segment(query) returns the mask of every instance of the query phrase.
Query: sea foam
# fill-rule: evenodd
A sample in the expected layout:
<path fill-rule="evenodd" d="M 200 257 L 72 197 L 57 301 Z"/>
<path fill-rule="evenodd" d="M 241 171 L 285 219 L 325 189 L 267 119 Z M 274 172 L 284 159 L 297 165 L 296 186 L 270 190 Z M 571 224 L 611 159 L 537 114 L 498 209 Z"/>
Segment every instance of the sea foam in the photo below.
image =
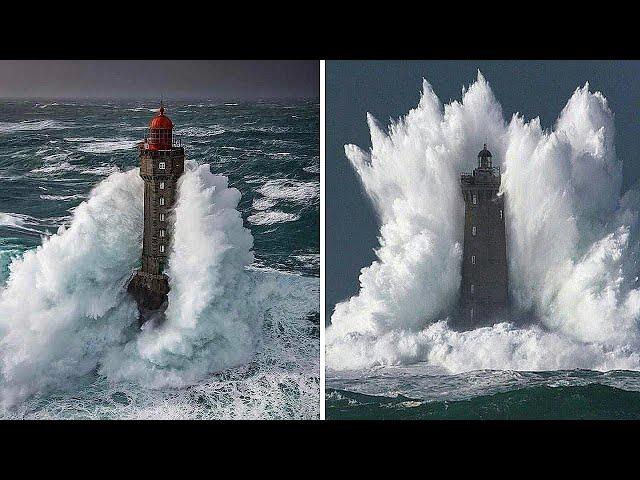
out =
<path fill-rule="evenodd" d="M 369 114 L 372 147 L 368 152 L 350 144 L 344 150 L 374 205 L 381 223 L 377 261 L 361 270 L 359 294 L 336 306 L 327 333 L 327 360 L 330 370 L 366 368 L 377 365 L 408 364 L 423 361 L 456 372 L 483 368 L 533 370 L 570 368 L 615 369 L 640 369 L 640 342 L 637 324 L 640 314 L 640 291 L 637 287 L 638 221 L 639 193 L 634 189 L 621 196 L 622 165 L 615 155 L 613 114 L 601 92 L 591 93 L 588 84 L 575 90 L 551 131 L 543 130 L 538 118 L 528 121 L 518 114 L 505 122 L 502 109 L 480 71 L 477 80 L 462 92 L 462 100 L 443 105 L 425 80 L 419 105 L 385 129 Z M 475 168 L 477 152 L 486 140 L 502 173 L 501 194 L 505 194 L 510 288 L 517 310 L 530 313 L 537 320 L 533 326 L 519 327 L 509 318 L 499 319 L 496 325 L 465 332 L 452 331 L 445 323 L 457 301 L 461 267 L 464 207 L 460 193 L 459 173 Z"/>
<path fill-rule="evenodd" d="M 191 386 L 222 409 L 218 412 L 197 403 L 198 415 L 219 418 L 238 415 L 287 417 L 312 414 L 318 397 L 318 347 L 313 340 L 295 341 L 298 330 L 307 327 L 306 315 L 317 310 L 318 301 L 315 280 L 251 270 L 253 239 L 237 208 L 241 192 L 228 186 L 227 177 L 211 174 L 209 166 L 188 161 L 178 186 L 177 202 L 172 217 L 174 233 L 167 273 L 171 288 L 165 322 L 160 326 L 137 329 L 137 307 L 126 293 L 127 281 L 140 260 L 143 222 L 143 185 L 138 169 L 112 174 L 93 189 L 88 198 L 75 209 L 69 227 L 61 227 L 38 247 L 11 261 L 7 283 L 0 291 L 0 400 L 7 416 L 19 416 L 33 396 L 68 390 L 75 393 L 49 405 L 54 409 L 63 404 L 77 415 L 85 415 L 77 410 L 85 379 L 93 379 L 89 391 L 117 386 L 146 400 L 129 411 L 113 410 L 107 416 L 138 418 L 154 414 L 173 397 L 175 410 L 163 412 L 165 418 L 185 418 L 180 405 L 191 404 L 191 390 L 170 390 Z M 237 395 L 252 389 L 259 393 L 250 399 L 218 397 L 220 389 L 231 388 L 231 378 L 238 377 Z M 286 398 L 303 406 L 299 412 L 289 412 L 290 404 L 279 405 L 279 392 L 269 390 L 274 383 L 287 388 Z M 38 406 L 39 416 L 47 418 L 51 415 Z M 218 378 L 210 377 L 221 371 L 227 372 Z"/>

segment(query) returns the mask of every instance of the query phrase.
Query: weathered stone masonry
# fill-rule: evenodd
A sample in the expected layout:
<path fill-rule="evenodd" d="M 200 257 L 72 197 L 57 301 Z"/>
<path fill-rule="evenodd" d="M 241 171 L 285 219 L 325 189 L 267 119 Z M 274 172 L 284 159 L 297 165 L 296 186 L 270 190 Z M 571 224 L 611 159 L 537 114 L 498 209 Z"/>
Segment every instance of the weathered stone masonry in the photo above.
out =
<path fill-rule="evenodd" d="M 501 180 L 499 167 L 492 167 L 492 156 L 485 146 L 478 154 L 478 167 L 470 174 L 462 173 L 461 178 L 462 193 L 465 204 L 464 244 L 460 298 L 459 322 L 462 326 L 471 327 L 488 322 L 507 307 L 508 299 L 508 272 L 506 250 L 504 196 L 498 195 Z"/>
<path fill-rule="evenodd" d="M 171 212 L 175 202 L 177 191 L 177 181 L 184 171 L 184 149 L 173 136 L 171 119 L 164 115 L 164 108 L 162 104 L 159 113 L 151 121 L 147 137 L 138 145 L 140 164 L 140 174 L 144 182 L 144 224 L 142 258 L 141 268 L 135 272 L 128 289 L 137 301 L 141 325 L 157 311 L 163 311 L 166 305 L 169 288 L 167 276 L 163 273 L 167 263 L 172 235 Z"/>

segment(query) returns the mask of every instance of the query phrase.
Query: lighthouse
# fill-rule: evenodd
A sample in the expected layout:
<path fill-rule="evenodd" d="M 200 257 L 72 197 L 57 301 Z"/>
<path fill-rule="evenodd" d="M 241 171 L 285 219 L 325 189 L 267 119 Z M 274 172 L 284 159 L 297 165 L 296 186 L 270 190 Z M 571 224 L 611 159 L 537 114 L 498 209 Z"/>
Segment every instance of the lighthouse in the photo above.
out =
<path fill-rule="evenodd" d="M 169 291 L 168 277 L 164 273 L 167 262 L 172 235 L 171 213 L 176 199 L 177 182 L 184 171 L 184 150 L 179 141 L 173 134 L 173 123 L 166 114 L 162 101 L 158 113 L 150 122 L 146 138 L 138 144 L 140 175 L 144 182 L 144 223 L 141 266 L 134 274 L 127 289 L 135 299 L 138 305 L 140 326 L 151 318 L 161 318 L 167 304 L 167 295 Z"/>
<path fill-rule="evenodd" d="M 461 328 L 471 328 L 492 322 L 495 317 L 506 309 L 508 301 L 508 275 L 506 251 L 504 195 L 498 195 L 501 182 L 500 168 L 492 166 L 492 155 L 485 144 L 483 149 L 478 153 L 478 166 L 470 173 L 462 173 L 461 178 L 462 195 L 465 205 L 464 238 L 461 287 L 460 292 L 459 313 L 456 322 Z"/>

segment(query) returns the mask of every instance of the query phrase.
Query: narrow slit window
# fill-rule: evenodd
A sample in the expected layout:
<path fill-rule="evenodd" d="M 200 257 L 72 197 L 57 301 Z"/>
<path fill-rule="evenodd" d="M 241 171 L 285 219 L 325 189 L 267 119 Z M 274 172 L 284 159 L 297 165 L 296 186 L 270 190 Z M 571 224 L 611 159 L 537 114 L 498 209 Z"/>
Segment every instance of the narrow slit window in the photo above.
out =
<path fill-rule="evenodd" d="M 471 257 L 471 262 L 474 266 L 476 263 L 476 257 L 477 256 L 473 255 Z"/>
<path fill-rule="evenodd" d="M 500 219 L 504 218 L 503 217 L 503 211 L 501 208 L 500 213 Z"/>
<path fill-rule="evenodd" d="M 160 229 L 159 233 L 160 235 L 160 237 L 164 237 L 165 235 L 165 231 L 164 229 Z"/>
<path fill-rule="evenodd" d="M 163 181 L 164 182 L 160 182 L 160 184 L 159 188 L 163 190 L 164 188 L 165 190 L 165 182 Z"/>
<path fill-rule="evenodd" d="M 161 220 L 159 221 L 165 221 L 165 215 L 164 213 L 160 213 L 159 219 Z"/>
<path fill-rule="evenodd" d="M 165 202 L 164 197 L 160 197 L 160 206 L 164 206 L 165 204 Z"/>
<path fill-rule="evenodd" d="M 164 253 L 165 249 L 165 246 L 164 245 L 160 245 L 160 253 Z"/>
<path fill-rule="evenodd" d="M 470 293 L 473 294 L 474 294 L 474 286 L 475 288 L 474 284 L 471 284 L 470 289 Z"/>
<path fill-rule="evenodd" d="M 473 200 L 472 200 L 474 205 L 478 204 L 477 203 L 477 195 L 475 194 L 473 194 Z"/>
<path fill-rule="evenodd" d="M 476 226 L 473 226 L 472 229 L 472 235 L 475 236 L 476 236 L 477 230 L 476 231 Z"/>
<path fill-rule="evenodd" d="M 165 162 L 159 162 L 158 168 L 161 170 L 164 170 L 165 168 Z"/>

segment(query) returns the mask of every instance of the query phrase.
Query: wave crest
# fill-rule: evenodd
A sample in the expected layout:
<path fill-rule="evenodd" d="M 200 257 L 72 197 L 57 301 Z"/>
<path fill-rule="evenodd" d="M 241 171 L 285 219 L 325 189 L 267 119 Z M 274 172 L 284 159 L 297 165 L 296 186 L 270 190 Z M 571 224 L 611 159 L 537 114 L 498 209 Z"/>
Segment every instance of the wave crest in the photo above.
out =
<path fill-rule="evenodd" d="M 253 238 L 237 209 L 241 192 L 228 186 L 228 178 L 211 174 L 209 166 L 187 161 L 185 174 L 180 179 L 173 218 L 174 232 L 167 273 L 171 284 L 166 320 L 160 327 L 137 330 L 137 305 L 126 293 L 127 280 L 140 261 L 143 225 L 143 185 L 138 169 L 110 175 L 93 189 L 88 198 L 75 209 L 69 228 L 61 227 L 39 247 L 10 262 L 7 283 L 0 291 L 0 403 L 9 417 L 31 407 L 37 416 L 49 417 L 58 405 L 66 405 L 76 415 L 141 416 L 158 414 L 164 418 L 185 418 L 195 390 L 206 403 L 197 405 L 197 415 L 217 418 L 236 415 L 288 417 L 316 415 L 318 394 L 318 341 L 306 331 L 313 326 L 305 317 L 318 306 L 317 280 L 248 268 L 253 262 Z M 116 387 L 124 403 L 112 406 L 108 413 L 99 413 L 100 405 L 94 403 L 95 412 L 79 412 L 83 400 L 97 391 L 113 392 Z M 27 399 L 37 392 L 75 391 L 43 405 Z M 256 395 L 248 399 L 221 394 L 226 388 L 241 397 L 245 391 Z M 143 400 L 128 404 L 127 394 Z M 178 391 L 163 388 L 191 386 Z M 272 391 L 275 382 L 284 391 Z M 82 378 L 88 378 L 91 386 L 85 387 Z"/>
<path fill-rule="evenodd" d="M 480 71 L 477 80 L 462 92 L 462 100 L 442 106 L 426 80 L 419 105 L 384 131 L 370 114 L 368 118 L 372 146 L 369 152 L 348 144 L 345 149 L 381 219 L 378 259 L 360 272 L 360 294 L 336 306 L 327 335 L 327 360 L 331 369 L 343 369 L 424 361 L 456 371 L 484 368 L 540 369 L 545 368 L 640 368 L 637 320 L 640 316 L 640 292 L 635 285 L 638 244 L 638 192 L 632 191 L 620 198 L 622 166 L 615 154 L 613 115 L 601 93 L 590 93 L 588 84 L 576 90 L 558 118 L 553 131 L 543 131 L 538 118 L 527 122 L 516 113 L 508 123 L 504 121 L 501 108 Z M 459 190 L 459 173 L 474 169 L 477 152 L 486 139 L 503 170 L 501 193 L 505 195 L 510 289 L 518 309 L 533 313 L 539 326 L 518 329 L 507 317 L 493 327 L 467 332 L 452 332 L 444 321 L 457 299 L 460 279 L 463 214 L 464 209 Z"/>

